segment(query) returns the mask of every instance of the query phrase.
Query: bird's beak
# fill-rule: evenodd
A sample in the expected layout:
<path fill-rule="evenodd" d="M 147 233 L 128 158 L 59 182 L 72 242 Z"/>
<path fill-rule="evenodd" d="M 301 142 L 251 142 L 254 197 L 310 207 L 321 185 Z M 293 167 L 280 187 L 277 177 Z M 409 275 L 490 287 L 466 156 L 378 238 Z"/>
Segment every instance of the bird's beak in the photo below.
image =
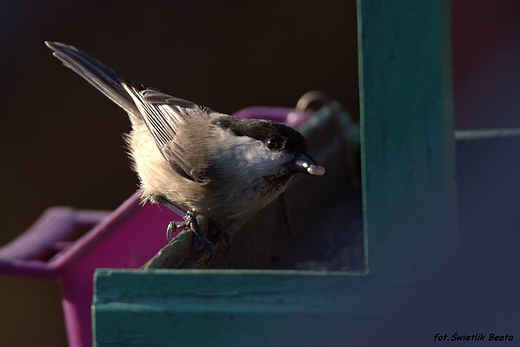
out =
<path fill-rule="evenodd" d="M 291 170 L 306 173 L 311 175 L 320 176 L 325 173 L 325 168 L 319 165 L 309 156 L 305 154 L 298 154 L 290 166 Z"/>

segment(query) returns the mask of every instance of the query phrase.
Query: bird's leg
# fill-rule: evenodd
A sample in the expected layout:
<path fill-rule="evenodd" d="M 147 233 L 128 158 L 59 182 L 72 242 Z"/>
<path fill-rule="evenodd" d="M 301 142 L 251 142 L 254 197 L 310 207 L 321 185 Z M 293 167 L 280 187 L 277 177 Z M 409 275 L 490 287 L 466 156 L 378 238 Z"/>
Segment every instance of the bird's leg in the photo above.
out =
<path fill-rule="evenodd" d="M 213 248 L 212 242 L 207 239 L 203 234 L 200 227 L 195 215 L 190 211 L 186 212 L 181 209 L 164 198 L 162 197 L 158 199 L 158 203 L 159 202 L 178 215 L 183 218 L 183 222 L 175 221 L 171 221 L 168 226 L 166 230 L 168 242 L 172 239 L 171 235 L 179 228 L 189 228 L 192 232 L 195 237 L 198 241 L 200 246 L 200 251 L 205 249 L 212 252 Z"/>
<path fill-rule="evenodd" d="M 201 229 L 196 217 L 192 212 L 188 211 L 183 218 L 185 223 L 193 233 L 195 237 L 198 241 L 200 246 L 199 251 L 208 250 L 212 254 L 213 248 L 213 243 L 204 236 Z"/>

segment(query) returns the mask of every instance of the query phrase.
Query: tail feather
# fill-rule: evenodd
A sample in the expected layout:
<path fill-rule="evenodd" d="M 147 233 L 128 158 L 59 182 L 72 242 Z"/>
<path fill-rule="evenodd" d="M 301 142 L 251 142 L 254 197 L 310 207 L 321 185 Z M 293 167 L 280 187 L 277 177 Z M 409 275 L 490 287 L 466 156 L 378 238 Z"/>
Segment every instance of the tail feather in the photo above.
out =
<path fill-rule="evenodd" d="M 121 84 L 126 82 L 114 71 L 102 63 L 81 50 L 74 47 L 57 42 L 50 42 L 46 41 L 45 44 L 54 51 L 53 55 L 57 58 L 62 61 L 65 66 L 71 69 L 86 80 L 110 99 L 129 113 L 138 116 L 139 112 L 131 97 Z"/>

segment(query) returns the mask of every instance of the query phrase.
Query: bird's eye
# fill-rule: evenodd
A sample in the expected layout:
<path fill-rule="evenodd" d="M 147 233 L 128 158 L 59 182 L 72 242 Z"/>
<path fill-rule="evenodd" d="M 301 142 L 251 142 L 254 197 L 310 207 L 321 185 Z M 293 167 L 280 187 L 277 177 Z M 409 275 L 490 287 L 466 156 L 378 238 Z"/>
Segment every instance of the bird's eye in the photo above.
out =
<path fill-rule="evenodd" d="M 267 138 L 266 144 L 269 149 L 278 149 L 280 146 L 280 142 L 273 138 L 269 138 L 268 140 Z"/>

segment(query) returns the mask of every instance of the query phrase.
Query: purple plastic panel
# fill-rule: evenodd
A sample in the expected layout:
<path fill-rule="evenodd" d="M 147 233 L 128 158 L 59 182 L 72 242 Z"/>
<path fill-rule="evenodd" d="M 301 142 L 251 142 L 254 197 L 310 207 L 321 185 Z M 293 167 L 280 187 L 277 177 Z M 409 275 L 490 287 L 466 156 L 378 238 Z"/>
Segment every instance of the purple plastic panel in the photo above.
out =
<path fill-rule="evenodd" d="M 139 268 L 157 253 L 167 243 L 165 231 L 169 221 L 182 219 L 164 207 L 148 204 L 144 206 L 139 205 L 139 191 L 134 194 L 113 212 L 81 210 L 65 207 L 55 207 L 47 209 L 42 215 L 24 234 L 0 249 L 0 274 L 37 277 L 55 278 L 61 281 L 63 297 L 62 302 L 67 330 L 69 347 L 86 347 L 92 345 L 91 317 L 91 305 L 93 294 L 92 278 L 96 268 Z M 296 128 L 309 119 L 310 114 L 297 112 L 290 108 L 250 107 L 237 112 L 234 116 L 249 118 L 274 120 Z M 74 236 L 80 228 L 92 228 L 75 241 Z"/>
<path fill-rule="evenodd" d="M 14 275 L 57 278 L 61 276 L 66 267 L 75 265 L 77 261 L 92 262 L 95 258 L 97 263 L 126 268 L 139 267 L 161 247 L 166 243 L 165 233 L 152 232 L 148 233 L 142 230 L 162 227 L 163 231 L 170 220 L 174 220 L 177 216 L 164 208 L 160 211 L 158 206 L 139 207 L 139 192 L 137 192 L 113 212 L 77 210 L 65 207 L 53 208 L 46 210 L 30 229 L 9 244 L 0 249 L 0 273 Z M 71 241 L 70 237 L 80 228 L 89 227 L 93 228 L 75 241 Z M 146 235 L 146 240 L 141 239 Z"/>
<path fill-rule="evenodd" d="M 0 273 L 13 275 L 60 278 L 63 296 L 62 303 L 65 316 L 69 345 L 75 347 L 92 345 L 90 309 L 93 293 L 93 274 L 96 268 L 104 267 L 117 268 L 138 268 L 148 261 L 161 248 L 167 243 L 165 232 L 167 224 L 172 220 L 181 219 L 166 208 L 155 205 L 139 206 L 139 190 L 112 213 L 76 210 L 69 208 L 54 208 L 47 210 L 37 222 L 24 234 L 0 250 Z M 75 241 L 69 241 L 69 237 L 80 227 L 84 227 L 93 224 L 92 229 Z"/>
<path fill-rule="evenodd" d="M 291 108 L 280 108 L 257 106 L 252 106 L 243 109 L 235 113 L 234 116 L 237 117 L 253 119 L 264 119 L 271 120 L 283 123 L 294 128 L 297 128 L 311 117 L 311 113 L 307 112 L 302 112 L 296 111 Z"/>

